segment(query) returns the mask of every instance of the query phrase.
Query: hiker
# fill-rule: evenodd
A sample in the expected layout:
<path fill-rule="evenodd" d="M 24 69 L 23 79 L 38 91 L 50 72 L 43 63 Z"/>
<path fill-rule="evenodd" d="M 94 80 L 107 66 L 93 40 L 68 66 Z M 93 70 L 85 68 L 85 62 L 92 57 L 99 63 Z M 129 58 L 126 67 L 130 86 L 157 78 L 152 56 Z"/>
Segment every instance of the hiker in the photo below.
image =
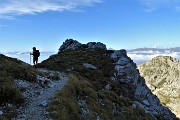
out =
<path fill-rule="evenodd" d="M 36 47 L 33 47 L 33 53 L 29 53 L 31 54 L 29 55 L 33 55 L 33 63 L 35 66 L 38 62 L 38 58 L 40 55 L 40 54 L 39 50 L 36 50 Z M 30 57 L 31 57 L 32 56 L 30 56 Z"/>

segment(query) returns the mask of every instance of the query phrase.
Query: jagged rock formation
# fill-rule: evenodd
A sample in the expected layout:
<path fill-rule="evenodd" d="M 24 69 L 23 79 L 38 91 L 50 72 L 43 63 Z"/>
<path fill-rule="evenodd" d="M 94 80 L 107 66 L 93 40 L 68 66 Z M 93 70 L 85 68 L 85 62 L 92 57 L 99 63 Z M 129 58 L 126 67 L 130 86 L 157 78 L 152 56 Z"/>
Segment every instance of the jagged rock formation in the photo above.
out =
<path fill-rule="evenodd" d="M 106 50 L 107 49 L 105 44 L 104 44 L 100 42 L 95 43 L 97 42 L 90 42 L 86 44 L 84 44 L 84 45 L 80 43 L 76 40 L 71 39 L 67 39 L 64 43 L 63 41 L 63 45 L 60 46 L 59 51 L 59 52 L 70 49 L 72 50 L 76 49 L 80 47 L 82 47 L 90 49 L 97 49 L 95 48 L 105 49 Z"/>
<path fill-rule="evenodd" d="M 56 100 L 59 99 L 60 104 L 55 107 L 49 107 L 54 110 L 53 115 L 56 119 L 64 119 L 62 118 L 70 119 L 74 117 L 78 119 L 117 119 L 121 118 L 122 120 L 135 119 L 144 119 L 163 120 L 165 119 L 172 120 L 176 119 L 175 115 L 166 107 L 162 106 L 159 100 L 150 90 L 146 85 L 144 79 L 140 75 L 136 65 L 127 55 L 126 50 L 119 50 L 115 51 L 111 50 L 106 50 L 105 47 L 97 47 L 103 49 L 93 49 L 95 47 L 91 47 L 92 49 L 88 49 L 87 45 L 81 45 L 76 47 L 70 46 L 74 49 L 71 51 L 68 46 L 64 43 L 60 48 L 61 49 L 63 45 L 64 50 L 46 60 L 41 63 L 38 67 L 43 67 L 54 70 L 65 71 L 71 74 L 69 86 L 64 91 L 59 93 L 61 96 L 57 96 Z M 79 112 L 71 112 L 71 115 L 67 114 L 71 111 L 66 110 L 57 112 L 58 107 L 64 108 L 68 107 L 72 111 L 76 108 Z M 68 103 L 69 100 L 74 100 L 73 105 Z M 53 101 L 52 106 L 56 103 L 58 101 Z M 84 67 L 86 65 L 91 66 L 91 70 L 88 66 Z M 142 109 L 143 113 L 139 113 Z M 66 96 L 67 94 L 72 96 Z M 130 114 L 132 115 L 127 115 L 126 113 Z M 63 100 L 66 98 L 66 101 Z"/>
<path fill-rule="evenodd" d="M 63 45 L 59 48 L 59 52 L 63 51 L 64 50 L 70 49 L 73 50 L 77 48 L 82 45 L 82 44 L 75 40 L 71 39 L 67 39 L 64 43 L 63 41 Z"/>
<path fill-rule="evenodd" d="M 114 59 L 118 59 L 116 61 L 115 68 L 117 72 L 115 74 L 115 79 L 120 82 L 127 84 L 133 88 L 134 89 L 134 93 L 133 97 L 135 98 L 135 101 L 133 101 L 133 105 L 136 106 L 142 107 L 147 112 L 153 115 L 162 114 L 169 120 L 173 120 L 175 117 L 168 109 L 161 105 L 160 101 L 159 100 L 156 96 L 151 93 L 150 89 L 146 86 L 145 81 L 139 74 L 138 70 L 136 70 L 136 64 L 134 64 L 132 60 L 126 55 L 126 51 L 124 50 L 119 50 L 121 51 L 116 51 L 112 54 L 112 58 Z"/>
<path fill-rule="evenodd" d="M 95 43 L 97 42 L 90 42 L 88 43 L 87 44 L 88 48 L 90 49 L 94 49 L 98 48 L 106 50 L 107 49 L 105 44 L 104 44 L 100 42 Z"/>
<path fill-rule="evenodd" d="M 118 61 L 115 64 L 115 69 L 117 72 L 116 74 L 115 72 L 116 79 L 117 81 L 132 85 L 136 85 L 139 78 L 139 74 L 137 70 L 136 69 L 136 64 L 134 63 L 133 62 L 127 55 L 127 54 L 126 50 L 120 50 L 118 51 L 114 51 L 116 52 L 112 53 L 111 58 L 115 60 L 116 61 Z"/>
<path fill-rule="evenodd" d="M 180 118 L 180 77 L 180 63 L 178 59 L 170 57 L 171 56 L 158 56 L 147 62 L 143 64 L 138 66 L 138 68 L 141 74 L 145 79 L 148 86 L 154 94 L 158 96 L 161 101 L 162 105 L 163 104 L 172 110 L 176 115 L 176 116 Z"/>

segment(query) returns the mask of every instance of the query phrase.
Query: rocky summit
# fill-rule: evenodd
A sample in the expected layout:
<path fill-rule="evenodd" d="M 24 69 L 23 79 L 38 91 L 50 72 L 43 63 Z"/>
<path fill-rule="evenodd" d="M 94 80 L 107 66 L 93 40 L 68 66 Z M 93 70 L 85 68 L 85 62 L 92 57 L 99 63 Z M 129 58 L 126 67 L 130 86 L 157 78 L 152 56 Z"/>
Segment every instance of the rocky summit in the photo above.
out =
<path fill-rule="evenodd" d="M 67 49 L 73 50 L 81 47 L 85 47 L 91 49 L 99 48 L 107 50 L 105 49 L 107 49 L 105 44 L 104 44 L 100 42 L 90 42 L 86 44 L 82 44 L 80 43 L 76 40 L 70 39 L 66 39 L 65 43 L 64 41 L 63 44 L 60 46 L 59 51 L 60 52 L 64 50 L 68 50 Z"/>
<path fill-rule="evenodd" d="M 0 112 L 0 119 L 10 119 L 15 120 L 24 119 L 28 120 L 32 119 L 37 120 L 43 119 L 50 120 L 118 120 L 174 120 L 178 118 L 166 107 L 162 105 L 160 101 L 151 91 L 147 86 L 144 78 L 140 76 L 139 72 L 135 63 L 127 55 L 126 50 L 107 50 L 106 45 L 99 42 L 91 42 L 86 44 L 82 44 L 77 41 L 78 40 L 68 39 L 60 46 L 58 54 L 52 55 L 46 60 L 34 66 L 29 65 L 19 61 L 2 55 L 0 59 L 1 76 L 0 80 L 3 84 L 0 85 L 1 98 L 0 103 L 1 103 Z M 8 109 L 11 105 L 11 110 Z M 15 64 L 18 67 L 14 67 Z"/>
<path fill-rule="evenodd" d="M 180 77 L 180 63 L 178 59 L 170 57 L 171 56 L 158 56 L 149 61 L 148 62 L 138 66 L 138 68 L 141 74 L 145 79 L 147 85 L 155 95 L 157 95 L 163 105 L 167 107 L 173 111 L 176 115 L 176 116 L 180 118 Z"/>

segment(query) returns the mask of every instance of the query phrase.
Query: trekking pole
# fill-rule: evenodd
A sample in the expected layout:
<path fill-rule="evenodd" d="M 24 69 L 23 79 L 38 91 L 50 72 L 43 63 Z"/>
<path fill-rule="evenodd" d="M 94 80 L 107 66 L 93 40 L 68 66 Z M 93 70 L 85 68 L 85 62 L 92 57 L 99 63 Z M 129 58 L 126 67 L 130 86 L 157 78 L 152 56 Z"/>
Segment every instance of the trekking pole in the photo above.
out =
<path fill-rule="evenodd" d="M 31 64 L 31 52 L 30 54 L 30 66 Z"/>

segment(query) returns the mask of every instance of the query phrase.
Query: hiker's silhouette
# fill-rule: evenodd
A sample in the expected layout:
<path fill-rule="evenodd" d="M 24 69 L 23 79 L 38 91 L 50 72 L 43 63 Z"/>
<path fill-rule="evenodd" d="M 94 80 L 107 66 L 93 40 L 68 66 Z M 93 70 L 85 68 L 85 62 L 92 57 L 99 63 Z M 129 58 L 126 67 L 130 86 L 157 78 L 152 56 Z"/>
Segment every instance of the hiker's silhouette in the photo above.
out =
<path fill-rule="evenodd" d="M 39 50 L 36 50 L 36 47 L 33 47 L 33 53 L 30 53 L 30 55 L 33 55 L 33 63 L 35 66 L 38 62 L 38 58 L 40 55 L 40 54 Z"/>

